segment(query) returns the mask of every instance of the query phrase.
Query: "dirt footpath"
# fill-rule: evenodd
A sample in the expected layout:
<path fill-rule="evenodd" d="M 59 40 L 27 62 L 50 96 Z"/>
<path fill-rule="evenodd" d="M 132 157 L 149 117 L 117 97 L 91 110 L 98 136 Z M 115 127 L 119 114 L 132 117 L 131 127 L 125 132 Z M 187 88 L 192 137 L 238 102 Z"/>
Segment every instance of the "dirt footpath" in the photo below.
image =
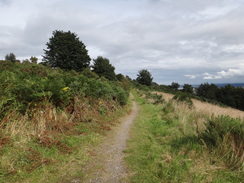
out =
<path fill-rule="evenodd" d="M 121 182 L 125 183 L 129 182 L 128 179 L 128 173 L 123 159 L 125 154 L 123 152 L 126 148 L 126 142 L 129 137 L 129 133 L 131 125 L 137 116 L 138 111 L 138 107 L 132 96 L 132 107 L 131 111 L 129 115 L 121 119 L 121 123 L 113 129 L 109 135 L 105 137 L 104 141 L 98 148 L 94 149 L 93 154 L 93 159 L 89 162 L 87 167 L 85 167 L 85 177 L 83 181 L 73 179 L 71 182 L 74 183 L 84 182 L 87 183 L 121 183 Z"/>

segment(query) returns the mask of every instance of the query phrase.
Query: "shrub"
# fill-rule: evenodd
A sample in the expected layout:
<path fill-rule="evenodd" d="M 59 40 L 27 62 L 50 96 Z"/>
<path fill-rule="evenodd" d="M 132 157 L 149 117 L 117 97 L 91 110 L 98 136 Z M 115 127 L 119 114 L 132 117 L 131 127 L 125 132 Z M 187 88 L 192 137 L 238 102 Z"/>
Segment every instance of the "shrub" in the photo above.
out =
<path fill-rule="evenodd" d="M 84 71 L 89 77 L 80 74 L 74 71 L 64 71 L 60 69 L 53 69 L 49 67 L 38 64 L 32 64 L 30 63 L 26 64 L 14 63 L 8 61 L 0 62 L 0 86 L 2 89 L 0 92 L 0 120 L 8 113 L 15 110 L 20 112 L 23 114 L 31 108 L 32 110 L 37 104 L 49 102 L 62 110 L 73 102 L 75 96 L 84 97 L 90 97 L 94 99 L 114 100 L 118 102 L 118 104 L 123 105 L 127 103 L 128 96 L 128 92 L 121 87 L 113 83 L 106 80 L 98 79 L 96 75 L 90 71 Z"/>
<path fill-rule="evenodd" d="M 187 93 L 177 92 L 179 93 L 175 93 L 177 94 L 172 98 L 175 100 L 179 102 L 183 102 L 187 104 L 188 104 L 189 107 L 192 107 L 193 105 L 193 103 L 191 99 Z"/>

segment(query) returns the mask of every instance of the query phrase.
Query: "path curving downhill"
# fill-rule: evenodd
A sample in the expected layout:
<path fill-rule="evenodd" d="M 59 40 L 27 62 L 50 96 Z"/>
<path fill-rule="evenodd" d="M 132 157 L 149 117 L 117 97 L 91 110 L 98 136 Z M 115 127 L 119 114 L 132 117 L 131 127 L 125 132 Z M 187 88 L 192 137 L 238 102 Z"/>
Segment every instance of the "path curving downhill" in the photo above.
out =
<path fill-rule="evenodd" d="M 90 183 L 125 183 L 129 182 L 128 179 L 128 173 L 125 165 L 124 158 L 124 154 L 123 152 L 126 148 L 126 141 L 128 141 L 130 128 L 132 124 L 137 116 L 138 112 L 138 107 L 135 101 L 133 96 L 131 94 L 132 102 L 132 108 L 130 114 L 121 119 L 121 123 L 116 127 L 112 131 L 109 135 L 105 137 L 104 142 L 97 148 L 93 151 L 94 156 L 85 171 L 86 173 L 84 180 L 81 182 Z"/>

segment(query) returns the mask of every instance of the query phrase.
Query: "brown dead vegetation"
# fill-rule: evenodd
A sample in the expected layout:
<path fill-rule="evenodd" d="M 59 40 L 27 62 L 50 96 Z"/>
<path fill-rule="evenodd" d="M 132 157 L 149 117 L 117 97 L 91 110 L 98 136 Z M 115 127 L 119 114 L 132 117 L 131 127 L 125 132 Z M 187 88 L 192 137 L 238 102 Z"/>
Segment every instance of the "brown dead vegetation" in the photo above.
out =
<path fill-rule="evenodd" d="M 35 136 L 35 141 L 43 147 L 51 148 L 53 147 L 57 147 L 61 153 L 65 153 L 70 154 L 73 152 L 72 148 L 62 142 L 62 136 L 60 134 L 50 131 L 46 131 L 45 133 L 36 137 Z"/>
<path fill-rule="evenodd" d="M 47 165 L 53 162 L 52 161 L 51 159 L 43 158 L 42 157 L 40 153 L 40 152 L 37 151 L 31 148 L 29 148 L 27 152 L 26 158 L 31 162 L 24 168 L 29 172 L 29 173 L 33 171 L 37 168 L 43 165 Z"/>
<path fill-rule="evenodd" d="M 114 114 L 114 112 L 120 108 L 115 101 L 95 100 L 91 98 L 83 98 L 75 97 L 73 101 L 66 108 L 61 110 L 50 104 L 45 105 L 36 105 L 34 109 L 29 110 L 26 114 L 22 115 L 15 111 L 4 117 L 0 123 L 0 154 L 4 154 L 4 147 L 13 143 L 14 143 L 12 139 L 18 139 L 16 148 L 20 148 L 19 152 L 24 159 L 18 160 L 18 152 L 16 151 L 16 156 L 14 160 L 7 160 L 1 165 L 6 168 L 5 175 L 9 174 L 13 175 L 18 173 L 18 168 L 24 169 L 29 173 L 42 166 L 54 163 L 54 160 L 43 157 L 41 153 L 35 148 L 28 144 L 30 142 L 47 149 L 56 149 L 63 155 L 72 153 L 76 151 L 77 146 L 69 144 L 66 139 L 73 136 L 88 135 L 86 131 L 83 132 L 83 126 L 88 129 L 88 133 L 91 131 L 96 133 L 103 134 L 107 131 L 111 130 L 111 126 L 116 123 L 116 120 L 108 120 L 108 117 Z M 22 167 L 13 168 L 12 164 L 19 161 L 23 163 Z"/>

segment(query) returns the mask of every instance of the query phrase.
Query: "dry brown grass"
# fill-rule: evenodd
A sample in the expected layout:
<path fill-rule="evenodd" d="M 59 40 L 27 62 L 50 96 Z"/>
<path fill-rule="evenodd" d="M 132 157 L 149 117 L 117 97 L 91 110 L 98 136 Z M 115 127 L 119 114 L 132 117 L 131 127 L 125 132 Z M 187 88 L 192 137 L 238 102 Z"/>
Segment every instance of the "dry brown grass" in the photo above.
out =
<path fill-rule="evenodd" d="M 192 98 L 193 104 L 197 112 L 205 113 L 207 115 L 213 115 L 218 116 L 225 115 L 234 118 L 239 118 L 243 119 L 244 117 L 244 111 L 242 111 L 232 108 L 228 107 L 226 108 L 215 105 L 205 102 L 200 101 Z M 174 96 L 173 94 L 164 93 L 162 92 L 156 92 L 154 93 L 161 94 L 162 94 L 164 99 L 167 101 L 171 100 Z"/>

